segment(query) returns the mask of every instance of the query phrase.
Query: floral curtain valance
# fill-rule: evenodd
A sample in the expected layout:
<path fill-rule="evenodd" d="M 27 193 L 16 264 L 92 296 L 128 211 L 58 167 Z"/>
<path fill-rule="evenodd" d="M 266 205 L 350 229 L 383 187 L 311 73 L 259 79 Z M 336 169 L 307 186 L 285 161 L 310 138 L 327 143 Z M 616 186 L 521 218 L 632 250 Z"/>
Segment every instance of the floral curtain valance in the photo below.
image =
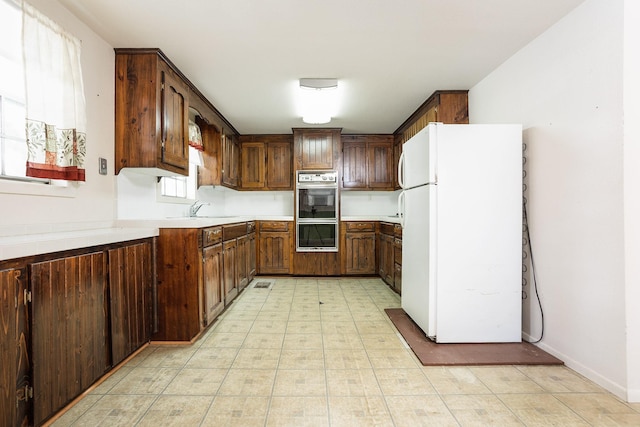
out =
<path fill-rule="evenodd" d="M 27 167 L 27 176 L 42 178 L 85 181 L 84 161 L 86 153 L 86 111 L 80 58 L 81 42 L 27 3 L 23 1 L 23 43 L 26 98 L 26 132 L 28 152 Z"/>

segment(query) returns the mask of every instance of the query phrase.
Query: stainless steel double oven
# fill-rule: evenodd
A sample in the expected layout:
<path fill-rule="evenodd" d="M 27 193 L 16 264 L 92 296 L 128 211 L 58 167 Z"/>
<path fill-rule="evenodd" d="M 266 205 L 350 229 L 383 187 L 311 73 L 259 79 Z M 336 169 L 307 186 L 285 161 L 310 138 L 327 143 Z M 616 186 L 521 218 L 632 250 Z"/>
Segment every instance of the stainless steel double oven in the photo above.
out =
<path fill-rule="evenodd" d="M 301 252 L 338 252 L 338 245 L 339 204 L 338 187 L 338 172 L 333 170 L 315 171 L 304 170 L 306 171 L 296 171 L 296 190 L 295 194 L 296 216 L 296 251 Z"/>

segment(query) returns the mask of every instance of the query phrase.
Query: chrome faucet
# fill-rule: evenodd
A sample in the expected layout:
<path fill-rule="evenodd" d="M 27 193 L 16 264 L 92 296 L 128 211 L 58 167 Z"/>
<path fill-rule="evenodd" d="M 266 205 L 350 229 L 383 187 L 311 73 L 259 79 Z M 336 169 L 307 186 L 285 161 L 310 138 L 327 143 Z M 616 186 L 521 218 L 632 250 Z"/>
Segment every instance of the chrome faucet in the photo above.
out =
<path fill-rule="evenodd" d="M 190 206 L 189 211 L 189 217 L 193 217 L 197 216 L 197 212 L 199 211 L 201 207 L 205 205 L 209 205 L 209 203 L 202 202 L 198 200 L 197 200 Z"/>

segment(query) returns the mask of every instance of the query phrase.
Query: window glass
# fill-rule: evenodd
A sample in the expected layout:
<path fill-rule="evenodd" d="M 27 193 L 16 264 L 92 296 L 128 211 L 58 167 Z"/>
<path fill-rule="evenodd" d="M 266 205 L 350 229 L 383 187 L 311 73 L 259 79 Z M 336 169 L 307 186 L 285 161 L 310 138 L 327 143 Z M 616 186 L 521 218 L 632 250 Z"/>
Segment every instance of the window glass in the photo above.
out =
<path fill-rule="evenodd" d="M 197 180 L 197 165 L 189 163 L 189 177 L 162 177 L 160 180 L 159 190 L 160 196 L 165 197 L 174 198 L 178 200 L 195 200 Z"/>
<path fill-rule="evenodd" d="M 27 148 L 25 138 L 25 101 L 22 59 L 21 28 L 22 21 L 19 7 L 13 0 L 0 0 L 0 50 L 0 178 L 18 179 L 37 182 L 49 182 L 49 180 L 41 180 L 26 177 Z"/>

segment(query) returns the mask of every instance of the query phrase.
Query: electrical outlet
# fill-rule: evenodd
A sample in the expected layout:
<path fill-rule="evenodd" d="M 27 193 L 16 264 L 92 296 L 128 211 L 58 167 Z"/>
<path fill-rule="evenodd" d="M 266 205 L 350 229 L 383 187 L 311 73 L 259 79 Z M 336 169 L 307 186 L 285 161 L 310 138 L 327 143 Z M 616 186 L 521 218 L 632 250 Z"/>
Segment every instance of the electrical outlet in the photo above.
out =
<path fill-rule="evenodd" d="M 99 174 L 103 175 L 107 175 L 107 159 L 99 157 Z"/>

